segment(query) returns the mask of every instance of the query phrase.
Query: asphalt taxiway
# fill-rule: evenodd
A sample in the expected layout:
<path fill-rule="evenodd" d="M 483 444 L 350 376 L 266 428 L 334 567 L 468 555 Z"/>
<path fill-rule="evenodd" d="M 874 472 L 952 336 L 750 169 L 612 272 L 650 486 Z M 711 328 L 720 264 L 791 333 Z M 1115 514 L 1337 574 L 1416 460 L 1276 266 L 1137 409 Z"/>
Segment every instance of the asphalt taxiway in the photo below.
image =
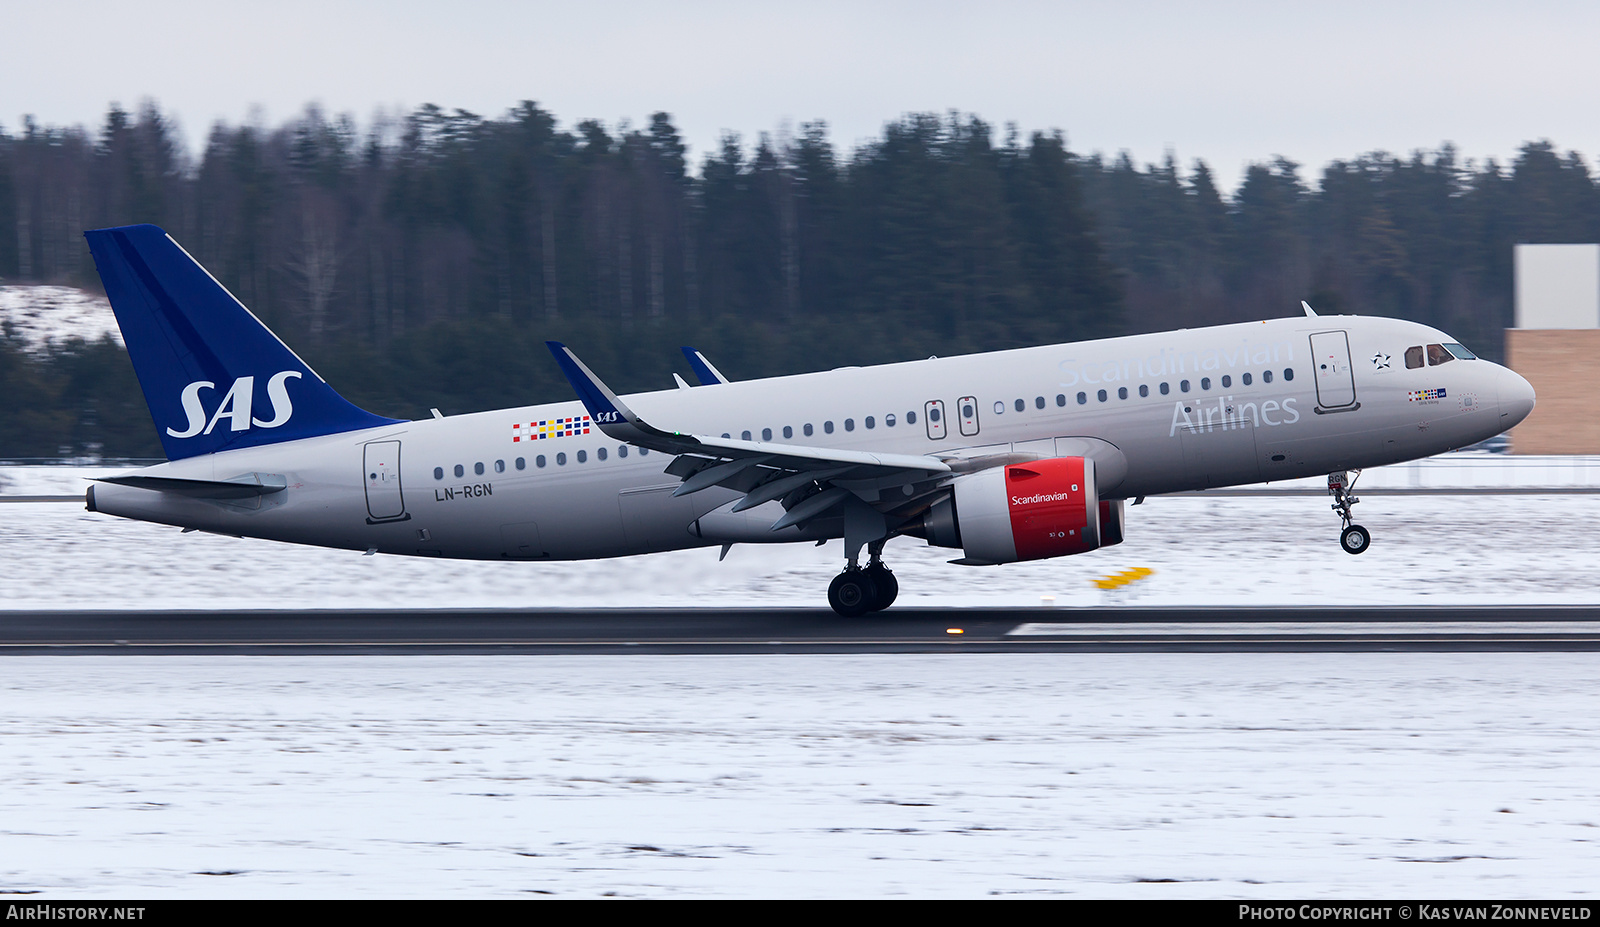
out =
<path fill-rule="evenodd" d="M 1504 607 L 1432 607 L 1390 608 L 905 608 L 848 620 L 824 609 L 713 609 L 105 611 L 0 611 L 0 654 L 62 654 L 107 653 L 365 654 L 744 653 L 1403 651 L 1600 651 L 1600 606 Z"/>

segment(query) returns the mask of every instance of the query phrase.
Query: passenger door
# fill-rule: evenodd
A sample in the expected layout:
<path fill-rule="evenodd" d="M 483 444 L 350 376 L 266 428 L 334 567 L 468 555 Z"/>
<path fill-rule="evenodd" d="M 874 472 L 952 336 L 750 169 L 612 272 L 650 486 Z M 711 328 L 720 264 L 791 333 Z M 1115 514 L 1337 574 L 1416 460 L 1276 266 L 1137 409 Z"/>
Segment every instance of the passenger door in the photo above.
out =
<path fill-rule="evenodd" d="M 404 507 L 400 470 L 400 441 L 379 441 L 364 445 L 365 490 L 370 522 L 401 520 L 407 517 Z"/>
<path fill-rule="evenodd" d="M 1310 342 L 1315 378 L 1318 410 L 1341 411 L 1354 407 L 1356 402 L 1355 387 L 1347 334 L 1343 331 L 1331 331 L 1310 334 Z"/>

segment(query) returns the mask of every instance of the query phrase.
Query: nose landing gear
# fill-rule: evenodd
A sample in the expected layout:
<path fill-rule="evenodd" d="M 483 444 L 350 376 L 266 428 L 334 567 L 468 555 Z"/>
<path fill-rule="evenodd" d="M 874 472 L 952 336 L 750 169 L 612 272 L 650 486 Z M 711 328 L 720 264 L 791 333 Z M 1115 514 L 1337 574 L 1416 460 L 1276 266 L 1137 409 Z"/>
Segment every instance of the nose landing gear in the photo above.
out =
<path fill-rule="evenodd" d="M 870 557 L 869 565 L 863 570 L 854 559 L 830 584 L 828 596 L 830 606 L 841 616 L 854 617 L 884 609 L 893 603 L 898 593 L 898 583 L 894 575 L 881 561 L 884 539 L 867 544 Z"/>
<path fill-rule="evenodd" d="M 1364 553 L 1370 544 L 1370 533 L 1362 526 L 1353 524 L 1352 507 L 1360 501 L 1353 493 L 1353 487 L 1361 472 L 1357 470 L 1352 473 L 1344 471 L 1336 471 L 1328 474 L 1328 492 L 1335 498 L 1331 508 L 1340 515 L 1343 528 L 1340 537 L 1340 545 L 1348 553 L 1354 555 Z"/>

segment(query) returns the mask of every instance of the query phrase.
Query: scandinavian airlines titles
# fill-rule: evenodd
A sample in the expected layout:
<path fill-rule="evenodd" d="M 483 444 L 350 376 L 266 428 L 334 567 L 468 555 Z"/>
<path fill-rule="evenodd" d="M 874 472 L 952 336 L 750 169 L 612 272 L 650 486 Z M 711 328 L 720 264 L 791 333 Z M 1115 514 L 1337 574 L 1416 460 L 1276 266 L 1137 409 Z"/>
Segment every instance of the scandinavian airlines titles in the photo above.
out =
<path fill-rule="evenodd" d="M 1226 368 L 1230 370 L 1243 366 L 1263 366 L 1294 362 L 1294 350 L 1291 342 L 1255 343 L 1245 340 L 1231 349 L 1200 349 L 1179 351 L 1163 347 L 1156 354 L 1143 358 L 1127 358 L 1120 360 L 1081 363 L 1075 359 L 1063 359 L 1058 364 L 1058 369 L 1064 378 L 1059 384 L 1062 388 L 1071 388 L 1081 383 L 1090 384 L 1112 383 L 1194 372 L 1218 371 Z"/>
<path fill-rule="evenodd" d="M 1259 408 L 1255 402 L 1235 403 L 1233 396 L 1222 396 L 1214 402 L 1198 403 L 1187 403 L 1181 400 L 1175 403 L 1169 437 L 1176 435 L 1181 427 L 1190 433 L 1223 431 L 1258 425 L 1270 426 L 1291 425 L 1300 421 L 1300 414 L 1294 407 L 1297 399 L 1267 400 L 1260 403 Z"/>

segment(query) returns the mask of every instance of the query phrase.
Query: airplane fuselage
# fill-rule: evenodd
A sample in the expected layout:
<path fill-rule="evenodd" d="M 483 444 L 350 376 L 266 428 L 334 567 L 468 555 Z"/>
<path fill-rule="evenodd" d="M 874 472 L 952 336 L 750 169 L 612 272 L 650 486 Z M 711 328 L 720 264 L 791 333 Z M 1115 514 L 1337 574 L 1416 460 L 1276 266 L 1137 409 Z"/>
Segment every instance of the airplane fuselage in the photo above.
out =
<path fill-rule="evenodd" d="M 1310 476 L 1425 457 L 1495 436 L 1526 415 L 1534 400 L 1525 380 L 1488 360 L 1466 359 L 1407 367 L 1407 351 L 1454 341 L 1436 329 L 1400 320 L 1340 316 L 1302 317 L 829 371 L 627 396 L 628 406 L 661 429 L 801 447 L 931 456 L 947 460 L 996 456 L 1050 458 L 1082 452 L 1085 442 L 1111 450 L 1097 456 L 1100 498 L 1124 498 Z M 408 422 L 191 457 L 140 471 L 149 476 L 216 481 L 263 473 L 284 479 L 285 490 L 238 500 L 190 498 L 128 486 L 97 484 L 91 502 L 96 511 L 212 532 L 385 553 L 476 559 L 586 559 L 736 542 L 800 540 L 839 536 L 828 521 L 775 533 L 768 529 L 783 510 L 776 501 L 733 515 L 727 508 L 743 494 L 719 486 L 675 497 L 681 479 L 662 471 L 674 458 L 607 438 L 577 401 Z M 263 402 L 256 415 L 211 422 L 215 428 L 257 428 L 284 414 Z"/>

